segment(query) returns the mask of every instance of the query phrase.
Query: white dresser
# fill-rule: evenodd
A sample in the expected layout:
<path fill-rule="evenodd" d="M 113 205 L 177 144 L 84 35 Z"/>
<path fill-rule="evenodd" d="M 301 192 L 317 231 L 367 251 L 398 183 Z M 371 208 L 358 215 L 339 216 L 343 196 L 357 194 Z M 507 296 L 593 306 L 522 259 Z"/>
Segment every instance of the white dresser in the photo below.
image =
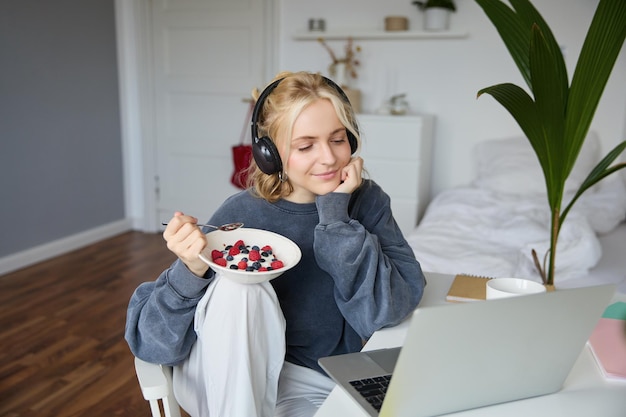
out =
<path fill-rule="evenodd" d="M 359 124 L 363 147 L 361 154 L 364 160 L 364 165 L 369 177 L 379 184 L 391 198 L 391 204 L 394 216 L 402 231 L 406 235 L 415 228 L 429 201 L 434 119 L 433 115 L 413 115 L 395 116 L 358 114 L 357 119 Z"/>

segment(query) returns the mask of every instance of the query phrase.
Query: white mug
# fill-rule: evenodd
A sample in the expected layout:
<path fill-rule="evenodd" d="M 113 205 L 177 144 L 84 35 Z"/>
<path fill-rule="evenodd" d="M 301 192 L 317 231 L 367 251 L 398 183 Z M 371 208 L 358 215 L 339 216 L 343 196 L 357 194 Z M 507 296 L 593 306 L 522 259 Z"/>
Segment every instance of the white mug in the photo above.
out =
<path fill-rule="evenodd" d="M 545 292 L 547 287 L 537 282 L 519 278 L 494 278 L 487 281 L 486 290 L 486 299 L 493 299 L 517 296 Z"/>

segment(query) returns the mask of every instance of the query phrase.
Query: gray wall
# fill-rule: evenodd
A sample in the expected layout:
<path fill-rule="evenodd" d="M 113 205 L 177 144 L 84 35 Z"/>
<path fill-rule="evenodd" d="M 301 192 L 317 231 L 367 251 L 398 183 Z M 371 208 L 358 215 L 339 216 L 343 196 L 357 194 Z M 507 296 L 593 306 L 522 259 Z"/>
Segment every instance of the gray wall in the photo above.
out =
<path fill-rule="evenodd" d="M 125 218 L 117 75 L 114 0 L 0 0 L 0 231 L 0 257 Z"/>

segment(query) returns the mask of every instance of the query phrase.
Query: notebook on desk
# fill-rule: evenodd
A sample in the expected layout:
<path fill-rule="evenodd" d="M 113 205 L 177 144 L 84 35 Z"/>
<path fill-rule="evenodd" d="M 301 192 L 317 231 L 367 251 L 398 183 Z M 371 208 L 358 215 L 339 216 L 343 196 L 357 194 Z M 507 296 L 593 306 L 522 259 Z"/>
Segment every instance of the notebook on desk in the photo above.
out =
<path fill-rule="evenodd" d="M 615 285 L 603 285 L 479 302 L 420 307 L 413 313 L 403 347 L 333 356 L 320 359 L 319 364 L 356 403 L 371 416 L 417 417 L 438 415 L 556 392 L 561 389 L 563 384 L 615 290 Z M 383 400 L 380 385 L 384 385 L 390 375 L 390 381 Z M 366 400 L 363 394 L 381 394 L 379 399 Z"/>

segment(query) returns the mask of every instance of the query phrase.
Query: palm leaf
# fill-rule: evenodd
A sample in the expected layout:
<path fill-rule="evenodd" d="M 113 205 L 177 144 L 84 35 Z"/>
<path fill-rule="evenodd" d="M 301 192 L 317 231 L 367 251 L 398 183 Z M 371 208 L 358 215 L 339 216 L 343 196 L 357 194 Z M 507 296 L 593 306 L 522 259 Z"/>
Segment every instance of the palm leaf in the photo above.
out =
<path fill-rule="evenodd" d="M 529 28 L 523 25 L 523 23 L 515 13 L 515 12 L 499 0 L 475 0 L 483 9 L 500 35 L 504 43 L 521 73 L 527 85 L 532 89 L 528 53 L 529 53 L 530 35 Z"/>
<path fill-rule="evenodd" d="M 515 10 L 517 17 L 526 31 L 531 34 L 533 27 L 537 26 L 543 35 L 546 45 L 554 59 L 553 65 L 555 65 L 558 76 L 557 84 L 563 91 L 567 91 L 568 87 L 568 78 L 565 64 L 560 47 L 555 38 L 549 26 L 533 5 L 528 0 L 509 0 Z M 528 39 L 529 44 L 532 38 L 532 34 Z M 532 49 L 528 44 L 528 48 Z M 535 86 L 533 85 L 533 92 Z"/>
<path fill-rule="evenodd" d="M 589 129 L 598 104 L 618 55 L 626 38 L 626 0 L 603 0 L 599 4 L 584 42 L 571 83 L 570 94 L 565 123 L 566 136 L 572 143 L 568 153 L 563 155 L 570 163 L 576 159 Z"/>
<path fill-rule="evenodd" d="M 546 160 L 544 169 L 549 203 L 551 208 L 559 208 L 566 178 L 571 168 L 565 165 L 562 157 L 563 149 L 568 147 L 564 137 L 564 116 L 567 103 L 567 85 L 563 86 L 559 81 L 563 76 L 557 59 L 538 25 L 533 25 L 530 48 L 530 67 L 536 106 L 536 115 L 539 119 L 546 146 L 537 153 L 541 160 Z"/>
<path fill-rule="evenodd" d="M 479 97 L 483 94 L 489 94 L 508 110 L 520 126 L 531 143 L 536 152 L 545 155 L 547 151 L 543 130 L 536 110 L 535 103 L 525 90 L 514 84 L 510 83 L 503 83 L 484 88 L 478 92 L 477 97 Z M 540 164 L 542 168 L 547 161 L 540 160 Z"/>
<path fill-rule="evenodd" d="M 623 141 L 607 154 L 594 168 L 582 183 L 572 199 L 563 211 L 560 217 L 561 219 L 561 225 L 574 204 L 583 193 L 609 175 L 621 169 L 626 168 L 626 162 L 622 162 L 612 166 L 611 165 L 626 148 L 626 141 Z"/>

